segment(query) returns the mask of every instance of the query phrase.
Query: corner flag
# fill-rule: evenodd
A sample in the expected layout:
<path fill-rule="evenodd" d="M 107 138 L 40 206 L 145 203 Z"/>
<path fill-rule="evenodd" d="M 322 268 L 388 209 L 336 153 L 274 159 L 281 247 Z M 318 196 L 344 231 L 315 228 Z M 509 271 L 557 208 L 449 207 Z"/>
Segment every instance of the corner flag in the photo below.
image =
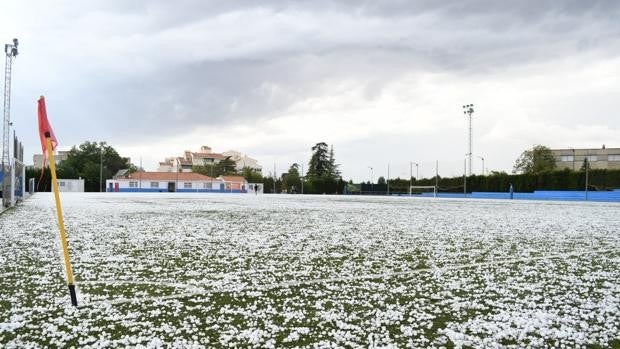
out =
<path fill-rule="evenodd" d="M 38 101 L 38 118 L 40 139 L 43 152 L 45 154 L 44 159 L 49 158 L 49 163 L 52 179 L 52 183 L 57 211 L 58 224 L 60 233 L 60 238 L 64 256 L 64 260 L 67 276 L 67 281 L 70 293 L 71 302 L 73 306 L 77 306 L 77 299 L 74 282 L 72 268 L 69 256 L 68 244 L 62 211 L 56 174 L 55 161 L 53 152 L 58 143 L 48 120 L 47 115 L 44 97 L 42 95 Z"/>

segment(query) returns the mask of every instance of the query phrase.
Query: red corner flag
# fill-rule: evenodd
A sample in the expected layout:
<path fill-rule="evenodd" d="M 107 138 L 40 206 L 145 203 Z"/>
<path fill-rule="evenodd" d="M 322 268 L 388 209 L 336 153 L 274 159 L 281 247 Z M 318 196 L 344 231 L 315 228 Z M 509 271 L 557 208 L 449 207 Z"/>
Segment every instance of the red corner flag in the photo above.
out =
<path fill-rule="evenodd" d="M 42 149 L 43 154 L 45 159 L 47 159 L 47 153 L 46 132 L 51 140 L 52 147 L 52 151 L 56 149 L 57 143 L 56 138 L 49 122 L 47 116 L 45 101 L 44 96 L 41 96 L 38 102 L 38 116 L 39 132 Z"/>

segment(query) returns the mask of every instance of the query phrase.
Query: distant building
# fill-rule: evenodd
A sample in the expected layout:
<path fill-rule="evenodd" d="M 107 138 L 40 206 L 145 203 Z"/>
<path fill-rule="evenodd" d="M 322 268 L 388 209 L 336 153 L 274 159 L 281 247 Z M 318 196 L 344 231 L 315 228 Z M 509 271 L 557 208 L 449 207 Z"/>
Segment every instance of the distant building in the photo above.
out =
<path fill-rule="evenodd" d="M 219 163 L 221 160 L 226 159 L 224 155 L 217 153 L 213 153 L 211 148 L 207 146 L 202 146 L 199 152 L 192 152 L 188 150 L 184 152 L 184 155 L 180 157 L 167 157 L 164 161 L 159 163 L 158 172 L 192 172 L 192 166 L 201 166 Z"/>
<path fill-rule="evenodd" d="M 248 157 L 248 156 L 237 151 L 231 150 L 224 153 L 214 153 L 211 147 L 207 146 L 202 146 L 198 152 L 193 152 L 188 150 L 184 152 L 183 156 L 177 157 L 168 157 L 159 163 L 158 172 L 191 172 L 193 166 L 200 166 L 216 164 L 225 159 L 229 158 L 235 162 L 237 170 L 241 170 L 244 167 L 249 167 L 261 172 L 262 168 L 255 159 Z"/>
<path fill-rule="evenodd" d="M 595 169 L 620 169 L 620 148 L 607 148 L 603 145 L 601 148 L 581 149 L 574 149 L 570 148 L 566 149 L 553 149 L 551 150 L 556 161 L 556 165 L 558 169 L 563 169 L 567 168 L 573 170 L 578 170 L 582 168 L 585 159 L 587 158 L 590 163 L 590 168 Z"/>
<path fill-rule="evenodd" d="M 34 154 L 33 157 L 33 167 L 37 169 L 41 169 L 43 167 L 44 155 L 40 154 Z M 56 164 L 58 164 L 63 161 L 67 159 L 69 151 L 58 151 L 54 156 Z"/>
<path fill-rule="evenodd" d="M 254 171 L 261 172 L 262 170 L 262 166 L 258 164 L 257 160 L 249 157 L 246 155 L 234 150 L 230 150 L 222 153 L 222 155 L 228 157 L 236 163 L 236 170 L 239 171 L 246 167 L 253 169 Z"/>
<path fill-rule="evenodd" d="M 232 193 L 247 193 L 248 183 L 242 176 L 228 176 L 213 178 L 198 173 L 186 172 L 136 172 L 122 176 L 119 176 L 114 179 L 106 180 L 106 192 L 209 192 Z"/>

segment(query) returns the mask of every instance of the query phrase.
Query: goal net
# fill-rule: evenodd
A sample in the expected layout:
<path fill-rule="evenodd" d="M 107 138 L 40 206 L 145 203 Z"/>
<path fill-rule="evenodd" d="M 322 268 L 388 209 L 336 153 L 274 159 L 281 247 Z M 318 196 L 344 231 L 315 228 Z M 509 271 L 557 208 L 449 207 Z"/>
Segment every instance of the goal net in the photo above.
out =
<path fill-rule="evenodd" d="M 424 193 L 433 193 L 433 197 L 437 197 L 437 191 L 436 186 L 410 186 L 409 194 L 412 195 L 420 195 Z"/>

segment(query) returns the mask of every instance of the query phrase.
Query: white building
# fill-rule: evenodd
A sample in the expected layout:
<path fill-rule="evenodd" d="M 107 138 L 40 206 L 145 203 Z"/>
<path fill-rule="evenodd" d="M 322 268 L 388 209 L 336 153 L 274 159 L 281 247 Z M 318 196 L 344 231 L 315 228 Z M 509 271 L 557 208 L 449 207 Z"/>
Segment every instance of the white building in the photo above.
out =
<path fill-rule="evenodd" d="M 235 162 L 236 170 L 240 171 L 245 167 L 249 167 L 259 172 L 263 169 L 258 163 L 256 159 L 251 158 L 237 151 L 231 150 L 224 153 L 214 153 L 209 146 L 202 146 L 198 152 L 194 152 L 187 150 L 184 152 L 183 156 L 177 157 L 168 157 L 159 163 L 158 172 L 191 172 L 193 166 L 202 166 L 216 164 L 225 159 L 229 158 Z"/>
<path fill-rule="evenodd" d="M 58 187 L 60 192 L 84 192 L 84 179 L 58 179 Z"/>
<path fill-rule="evenodd" d="M 200 192 L 243 193 L 247 192 L 248 184 L 246 180 L 240 176 L 226 176 L 214 178 L 197 173 L 189 172 L 136 172 L 124 176 L 120 176 L 114 179 L 106 180 L 106 192 Z"/>
<path fill-rule="evenodd" d="M 33 157 L 33 167 L 37 169 L 41 169 L 43 166 L 44 159 L 44 155 L 42 154 L 34 154 Z M 54 156 L 56 164 L 58 164 L 63 161 L 67 159 L 69 151 L 58 151 Z"/>
<path fill-rule="evenodd" d="M 236 163 L 236 170 L 239 171 L 246 167 L 250 168 L 258 172 L 262 172 L 262 166 L 258 164 L 257 160 L 249 157 L 246 155 L 234 150 L 230 150 L 222 153 L 222 155 L 228 157 Z"/>

